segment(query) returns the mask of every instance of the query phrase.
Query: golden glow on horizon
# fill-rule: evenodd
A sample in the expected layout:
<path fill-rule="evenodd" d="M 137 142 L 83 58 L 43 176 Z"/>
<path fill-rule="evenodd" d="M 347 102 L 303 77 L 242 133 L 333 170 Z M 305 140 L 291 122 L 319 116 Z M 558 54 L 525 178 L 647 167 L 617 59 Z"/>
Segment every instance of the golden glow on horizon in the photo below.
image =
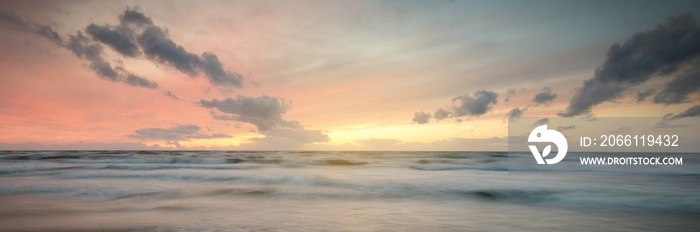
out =
<path fill-rule="evenodd" d="M 326 131 L 331 141 L 327 144 L 336 145 L 348 144 L 359 145 L 364 141 L 379 139 L 394 139 L 403 142 L 415 142 L 426 143 L 457 138 L 482 138 L 501 137 L 506 136 L 507 130 L 507 126 L 504 120 L 494 119 L 486 119 L 472 118 L 459 123 L 453 119 L 446 119 L 439 122 L 433 122 L 423 125 L 412 123 L 395 124 L 371 126 L 361 125 L 348 129 L 339 129 Z"/>
<path fill-rule="evenodd" d="M 245 135 L 235 136 L 231 138 L 202 139 L 193 139 L 189 141 L 183 141 L 179 142 L 182 146 L 190 148 L 194 147 L 213 148 L 219 148 L 234 147 L 249 143 L 253 143 L 252 139 L 259 138 L 264 138 L 264 135 L 252 134 L 247 134 Z M 156 143 L 162 146 L 172 147 L 173 145 L 158 142 L 160 143 Z"/>

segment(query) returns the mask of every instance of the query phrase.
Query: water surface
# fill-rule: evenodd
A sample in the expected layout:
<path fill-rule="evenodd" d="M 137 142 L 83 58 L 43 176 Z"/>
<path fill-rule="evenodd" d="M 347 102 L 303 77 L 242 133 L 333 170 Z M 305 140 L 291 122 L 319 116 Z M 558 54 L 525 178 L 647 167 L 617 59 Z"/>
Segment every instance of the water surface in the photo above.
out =
<path fill-rule="evenodd" d="M 0 230 L 83 230 L 190 231 L 197 230 L 222 231 L 570 231 L 700 231 L 700 176 L 694 175 L 601 173 L 578 170 L 545 173 L 508 171 L 507 154 L 491 152 L 231 152 L 209 151 L 4 151 L 0 156 Z"/>

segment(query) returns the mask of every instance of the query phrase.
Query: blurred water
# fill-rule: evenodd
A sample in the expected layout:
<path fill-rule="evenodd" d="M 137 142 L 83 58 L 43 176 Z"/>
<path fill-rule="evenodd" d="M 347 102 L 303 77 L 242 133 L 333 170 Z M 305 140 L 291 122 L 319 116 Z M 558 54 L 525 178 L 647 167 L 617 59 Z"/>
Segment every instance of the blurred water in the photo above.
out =
<path fill-rule="evenodd" d="M 0 230 L 47 230 L 242 231 L 562 231 L 700 231 L 700 175 L 616 174 L 576 170 L 545 173 L 508 171 L 507 155 L 500 153 L 478 152 L 256 152 L 92 151 L 7 151 L 0 154 Z"/>

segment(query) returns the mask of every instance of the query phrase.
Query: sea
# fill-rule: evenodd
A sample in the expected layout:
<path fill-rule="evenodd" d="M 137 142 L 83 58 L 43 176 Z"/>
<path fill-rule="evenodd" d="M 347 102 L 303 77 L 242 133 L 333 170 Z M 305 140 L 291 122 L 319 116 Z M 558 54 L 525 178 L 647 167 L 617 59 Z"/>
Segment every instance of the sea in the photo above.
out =
<path fill-rule="evenodd" d="M 508 169 L 508 159 L 515 155 L 502 152 L 440 152 L 274 151 L 0 151 L 0 231 L 539 231 L 700 231 L 700 175 L 677 173 L 618 173 L 578 169 L 544 172 Z M 684 160 L 684 165 L 697 165 L 699 160 Z"/>

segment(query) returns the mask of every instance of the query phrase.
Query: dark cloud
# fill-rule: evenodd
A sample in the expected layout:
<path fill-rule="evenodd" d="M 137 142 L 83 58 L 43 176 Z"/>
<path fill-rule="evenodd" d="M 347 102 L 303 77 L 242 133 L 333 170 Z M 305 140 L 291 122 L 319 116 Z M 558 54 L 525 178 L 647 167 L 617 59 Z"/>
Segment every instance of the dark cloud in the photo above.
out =
<path fill-rule="evenodd" d="M 655 93 L 655 89 L 646 89 L 648 90 L 641 91 L 637 91 L 636 102 L 642 102 L 646 100 L 646 98 L 647 98 Z"/>
<path fill-rule="evenodd" d="M 490 91 L 479 91 L 475 93 L 468 95 L 464 95 L 453 98 L 453 112 L 456 117 L 467 116 L 479 116 L 484 114 L 490 110 L 497 102 L 497 93 Z"/>
<path fill-rule="evenodd" d="M 507 113 L 507 117 L 510 119 L 517 118 L 521 117 L 523 113 L 528 109 L 526 108 L 522 108 L 524 109 L 518 108 L 514 108 Z"/>
<path fill-rule="evenodd" d="M 606 61 L 596 72 L 595 77 L 606 83 L 615 83 L 620 82 L 633 84 L 644 82 L 653 74 L 672 74 L 686 61 L 693 60 L 700 52 L 700 29 L 690 13 L 675 17 L 671 17 L 664 23 L 651 30 L 635 34 L 622 44 L 615 44 L 609 48 Z"/>
<path fill-rule="evenodd" d="M 672 116 L 668 117 L 667 116 L 668 120 L 675 120 L 688 117 L 696 117 L 700 116 L 700 105 L 696 105 L 689 108 L 682 112 Z"/>
<path fill-rule="evenodd" d="M 684 111 L 679 113 L 675 115 L 672 113 L 665 114 L 660 121 L 656 124 L 655 128 L 678 128 L 691 126 L 692 125 L 682 124 L 675 124 L 674 120 L 675 121 L 683 118 L 692 117 L 699 117 L 700 115 L 700 105 L 697 105 L 690 107 Z"/>
<path fill-rule="evenodd" d="M 208 52 L 202 53 L 201 57 L 188 51 L 182 46 L 177 44 L 170 38 L 165 29 L 153 24 L 149 18 L 139 12 L 127 9 L 120 17 L 122 25 L 123 32 L 119 33 L 113 33 L 113 36 L 107 37 L 121 42 L 122 46 L 113 45 L 114 49 L 131 47 L 132 42 L 128 35 L 137 33 L 126 25 L 134 25 L 139 29 L 143 28 L 143 30 L 136 38 L 134 42 L 142 49 L 144 54 L 149 58 L 160 63 L 171 66 L 183 73 L 192 77 L 198 76 L 200 72 L 204 72 L 205 75 L 213 85 L 227 87 L 242 87 L 243 79 L 242 75 L 237 73 L 224 70 L 223 65 L 215 54 Z M 133 53 L 119 52 L 126 55 Z"/>
<path fill-rule="evenodd" d="M 426 112 L 421 111 L 419 112 L 415 112 L 413 117 L 412 121 L 419 124 L 424 124 L 428 123 L 431 117 L 430 113 L 426 113 Z"/>
<path fill-rule="evenodd" d="M 179 125 L 174 127 L 168 128 L 147 128 L 135 130 L 133 134 L 128 137 L 136 138 L 142 140 L 157 140 L 168 141 L 172 143 L 176 143 L 178 141 L 186 141 L 192 139 L 204 139 L 223 138 L 227 138 L 231 136 L 219 133 L 217 134 L 205 134 L 201 133 L 201 128 L 196 125 L 186 124 L 188 125 Z"/>
<path fill-rule="evenodd" d="M 116 81 L 119 79 L 118 74 L 112 67 L 111 64 L 107 63 L 102 56 L 103 48 L 100 44 L 94 43 L 86 37 L 79 31 L 76 35 L 70 35 L 68 43 L 66 47 L 71 51 L 78 57 L 87 59 L 91 63 L 90 66 L 98 75 L 104 78 L 112 81 Z"/>
<path fill-rule="evenodd" d="M 688 95 L 699 90 L 700 88 L 700 70 L 700 69 L 696 72 L 680 75 L 676 78 L 668 83 L 664 89 L 655 96 L 653 100 L 655 103 L 659 103 L 668 105 L 688 102 Z"/>
<path fill-rule="evenodd" d="M 555 129 L 558 131 L 562 131 L 575 129 L 577 127 L 574 125 L 569 125 L 565 126 L 560 126 Z"/>
<path fill-rule="evenodd" d="M 118 82 L 120 78 L 119 74 L 115 71 L 109 63 L 105 62 L 102 60 L 98 61 L 91 61 L 90 67 L 94 70 L 97 74 L 105 79 L 116 82 Z"/>
<path fill-rule="evenodd" d="M 181 72 L 193 77 L 199 74 L 198 68 L 200 61 L 198 56 L 185 50 L 185 48 L 168 38 L 167 34 L 159 27 L 152 26 L 146 29 L 142 34 L 138 36 L 137 40 L 144 53 L 150 58 L 171 66 L 175 68 Z"/>
<path fill-rule="evenodd" d="M 510 98 L 511 97 L 516 94 L 516 89 L 508 89 L 505 95 L 504 96 L 504 102 L 509 102 Z"/>
<path fill-rule="evenodd" d="M 98 41 L 110 47 L 119 53 L 125 56 L 132 57 L 139 55 L 139 51 L 138 47 L 133 38 L 131 31 L 127 28 L 121 28 L 109 26 L 99 26 L 94 24 L 90 24 L 86 29 L 86 33 L 92 36 L 94 40 Z"/>
<path fill-rule="evenodd" d="M 439 108 L 434 112 L 433 117 L 438 121 L 448 118 L 452 117 L 452 112 L 444 109 L 443 108 Z"/>
<path fill-rule="evenodd" d="M 565 117 L 570 117 L 590 113 L 591 107 L 619 97 L 627 89 L 647 81 L 653 76 L 660 76 L 678 74 L 682 77 L 683 73 L 678 73 L 681 68 L 693 64 L 700 54 L 700 27 L 691 14 L 687 13 L 676 17 L 671 17 L 664 23 L 651 30 L 635 34 L 622 44 L 614 44 L 608 49 L 606 61 L 596 70 L 593 78 L 584 82 L 583 86 L 571 100 L 567 110 L 558 114 Z M 669 95 L 661 95 L 662 102 L 674 102 L 678 99 L 685 98 Z"/>
<path fill-rule="evenodd" d="M 19 30 L 35 34 L 50 40 L 56 44 L 69 50 L 79 57 L 88 60 L 90 63 L 89 67 L 100 77 L 109 81 L 126 83 L 133 86 L 151 88 L 157 88 L 157 83 L 128 72 L 122 67 L 115 67 L 103 58 L 104 49 L 101 44 L 97 43 L 83 35 L 81 31 L 69 36 L 67 44 L 62 38 L 51 26 L 44 25 L 32 22 L 10 13 L 0 12 L 0 20 L 8 23 Z M 117 49 L 125 43 L 117 38 L 118 34 L 105 27 L 100 27 L 92 24 L 87 28 L 87 32 L 92 35 L 95 39 L 104 43 Z M 116 50 L 121 53 L 121 50 Z"/>
<path fill-rule="evenodd" d="M 224 70 L 223 65 L 215 54 L 206 51 L 202 54 L 201 58 L 195 54 L 187 51 L 184 47 L 175 43 L 162 28 L 155 26 L 149 26 L 137 37 L 137 41 L 146 56 L 161 63 L 172 66 L 179 71 L 192 77 L 198 76 L 201 70 L 213 85 L 220 86 L 227 86 L 242 87 L 243 78 L 240 74 Z"/>
<path fill-rule="evenodd" d="M 621 127 L 616 130 L 611 130 L 608 132 L 612 133 L 617 134 L 622 134 L 629 133 L 631 130 L 631 128 L 627 126 L 623 126 Z"/>
<path fill-rule="evenodd" d="M 682 128 L 691 126 L 692 125 L 686 124 L 674 124 L 670 122 L 672 121 L 664 121 L 662 120 L 656 124 L 654 128 L 666 129 L 675 128 Z"/>
<path fill-rule="evenodd" d="M 123 14 L 119 16 L 120 22 L 123 25 L 127 25 L 132 24 L 137 26 L 152 25 L 153 23 L 151 19 L 143 14 L 143 13 L 127 8 Z"/>
<path fill-rule="evenodd" d="M 602 102 L 616 98 L 620 95 L 625 88 L 620 86 L 606 84 L 594 79 L 584 81 L 583 87 L 578 91 L 570 101 L 570 104 L 565 111 L 558 114 L 563 117 L 571 117 L 585 114 L 589 114 L 592 106 L 602 103 Z"/>
<path fill-rule="evenodd" d="M 433 117 L 438 121 L 448 118 L 454 117 L 473 116 L 480 116 L 491 110 L 492 106 L 496 104 L 498 95 L 497 93 L 490 91 L 479 91 L 472 94 L 467 94 L 453 98 L 452 101 L 452 109 L 450 110 L 439 108 L 435 111 Z M 430 113 L 421 111 L 419 112 L 415 112 L 412 121 L 421 124 L 427 123 L 431 117 Z M 459 123 L 463 120 L 459 118 L 455 120 Z"/>
<path fill-rule="evenodd" d="M 544 87 L 541 92 L 535 95 L 532 100 L 534 102 L 537 104 L 546 104 L 554 100 L 557 96 L 557 94 L 551 92 L 551 89 L 548 87 Z"/>
<path fill-rule="evenodd" d="M 172 128 L 149 128 L 134 130 L 135 134 L 129 136 L 131 137 L 146 140 L 165 140 L 174 141 L 183 140 L 187 138 L 187 136 L 198 133 L 201 127 L 194 125 L 179 125 Z"/>
<path fill-rule="evenodd" d="M 672 116 L 673 116 L 673 113 L 669 113 L 665 114 L 662 118 L 664 120 L 666 120 Z"/>
<path fill-rule="evenodd" d="M 215 115 L 215 119 L 226 120 L 232 120 L 250 123 L 256 125 L 259 131 L 266 131 L 277 127 L 300 128 L 299 122 L 284 120 L 282 116 L 289 109 L 289 105 L 284 99 L 280 98 L 264 95 L 260 97 L 255 97 L 239 96 L 235 99 L 231 98 L 227 98 L 223 100 L 214 99 L 210 100 L 202 100 L 198 103 L 205 108 L 216 109 L 223 113 L 230 115 Z"/>
<path fill-rule="evenodd" d="M 77 56 L 85 59 L 90 62 L 90 68 L 98 74 L 102 78 L 110 81 L 126 83 L 133 86 L 151 88 L 158 88 L 158 83 L 128 72 L 122 67 L 114 67 L 103 58 L 103 49 L 102 45 L 94 42 L 85 36 L 79 31 L 74 35 L 70 35 L 66 48 L 73 52 Z"/>
<path fill-rule="evenodd" d="M 231 86 L 242 87 L 243 79 L 241 75 L 236 73 L 225 71 L 222 64 L 219 60 L 217 56 L 212 53 L 208 52 L 204 52 L 202 55 L 201 68 L 209 78 L 212 83 L 216 85 L 223 86 Z"/>
<path fill-rule="evenodd" d="M 211 109 L 215 109 L 224 114 L 218 114 L 212 110 L 212 117 L 218 120 L 229 120 L 250 123 L 256 126 L 259 133 L 266 137 L 253 139 L 257 145 L 252 147 L 266 146 L 289 149 L 293 149 L 304 144 L 312 143 L 325 142 L 329 141 L 327 134 L 321 130 L 313 130 L 305 129 L 299 122 L 285 120 L 283 116 L 289 108 L 289 104 L 284 99 L 280 98 L 264 95 L 260 97 L 239 96 L 236 98 L 227 98 L 223 100 L 216 99 L 208 100 L 202 100 L 198 103 L 203 107 Z"/>
<path fill-rule="evenodd" d="M 550 121 L 551 120 L 547 118 L 544 118 L 540 119 L 533 123 L 533 126 L 537 126 L 544 125 L 548 124 Z"/>
<path fill-rule="evenodd" d="M 70 37 L 68 44 L 64 44 L 63 39 L 49 26 L 34 23 L 12 14 L 0 12 L 0 21 L 4 21 L 21 30 L 36 34 L 51 40 L 60 46 L 64 46 L 80 57 L 87 59 L 90 63 L 90 67 L 101 77 L 110 81 L 121 82 L 140 87 L 155 88 L 158 84 L 145 78 L 130 73 L 123 67 L 116 67 L 108 62 L 105 58 L 103 44 L 125 57 L 134 58 L 143 54 L 152 61 L 167 65 L 191 77 L 196 77 L 202 72 L 213 85 L 221 87 L 243 87 L 243 75 L 225 70 L 223 65 L 217 56 L 210 52 L 205 52 L 200 56 L 188 51 L 182 46 L 170 39 L 166 29 L 155 25 L 151 19 L 137 10 L 127 8 L 119 17 L 120 25 L 106 25 L 90 24 L 83 31 L 92 38 L 87 38 L 80 30 Z"/>
<path fill-rule="evenodd" d="M 35 34 L 50 40 L 59 46 L 63 46 L 64 42 L 62 38 L 51 26 L 39 24 L 22 18 L 14 14 L 8 12 L 4 12 L 0 11 L 0 21 L 3 21 L 13 26 L 17 29 L 23 31 Z"/>
<path fill-rule="evenodd" d="M 166 96 L 173 99 L 178 100 L 180 99 L 176 96 L 176 95 L 169 91 L 165 91 L 164 94 Z"/>
<path fill-rule="evenodd" d="M 137 86 L 149 88 L 154 88 L 158 87 L 157 83 L 154 82 L 142 77 L 138 76 L 134 74 L 128 74 L 126 77 L 125 83 L 126 83 L 133 86 Z"/>

